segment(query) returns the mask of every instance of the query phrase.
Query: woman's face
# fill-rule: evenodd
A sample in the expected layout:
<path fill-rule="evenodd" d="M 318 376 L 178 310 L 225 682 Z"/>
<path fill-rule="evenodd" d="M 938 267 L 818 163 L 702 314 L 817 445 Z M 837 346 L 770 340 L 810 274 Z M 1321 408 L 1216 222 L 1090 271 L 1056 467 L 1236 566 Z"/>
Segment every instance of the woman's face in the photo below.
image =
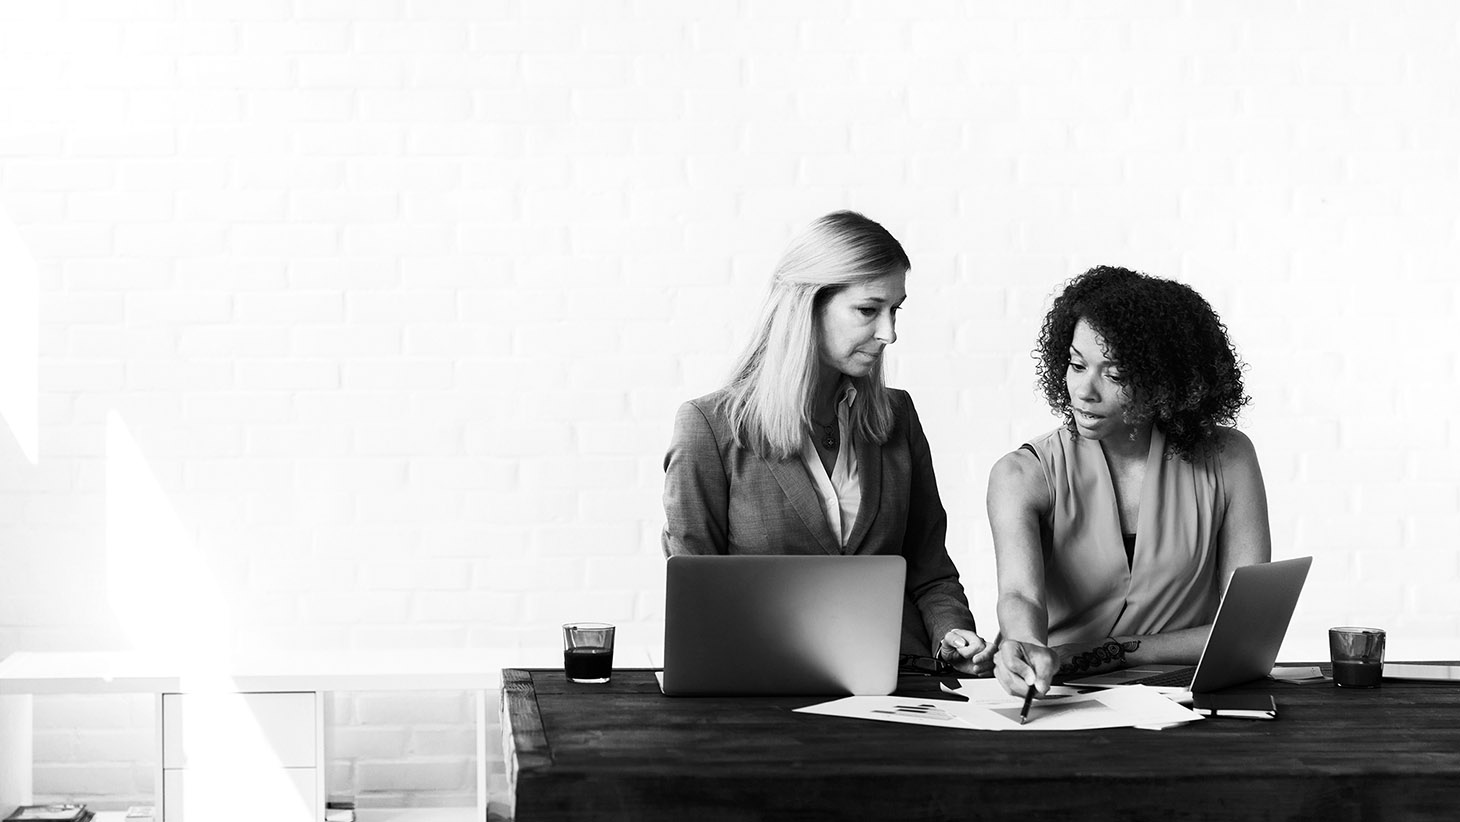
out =
<path fill-rule="evenodd" d="M 1069 351 L 1070 360 L 1065 377 L 1075 424 L 1080 435 L 1088 439 L 1101 440 L 1116 434 L 1128 434 L 1132 426 L 1125 422 L 1124 416 L 1131 403 L 1130 393 L 1121 369 L 1110 360 L 1106 342 L 1083 317 L 1076 323 Z"/>
<path fill-rule="evenodd" d="M 896 314 L 905 299 L 905 272 L 896 272 L 859 284 L 852 285 L 832 295 L 822 306 L 819 313 L 820 336 L 819 347 L 820 360 L 823 370 L 860 378 L 870 373 L 880 358 L 884 348 L 896 341 Z"/>

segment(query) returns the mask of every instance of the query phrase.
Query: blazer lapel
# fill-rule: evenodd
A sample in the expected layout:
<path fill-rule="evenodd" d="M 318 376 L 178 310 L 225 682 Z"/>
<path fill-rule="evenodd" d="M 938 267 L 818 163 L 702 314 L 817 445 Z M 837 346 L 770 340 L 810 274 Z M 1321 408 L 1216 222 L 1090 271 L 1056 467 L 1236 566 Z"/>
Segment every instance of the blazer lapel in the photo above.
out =
<path fill-rule="evenodd" d="M 787 460 L 775 461 L 766 460 L 771 472 L 781 487 L 791 505 L 824 552 L 831 554 L 841 554 L 840 548 L 826 522 L 820 500 L 801 460 L 795 456 Z"/>
<path fill-rule="evenodd" d="M 861 498 L 857 516 L 847 543 L 846 554 L 856 554 L 880 511 L 883 465 L 881 456 L 882 451 L 881 447 L 867 438 L 858 438 L 856 449 L 860 476 Z"/>

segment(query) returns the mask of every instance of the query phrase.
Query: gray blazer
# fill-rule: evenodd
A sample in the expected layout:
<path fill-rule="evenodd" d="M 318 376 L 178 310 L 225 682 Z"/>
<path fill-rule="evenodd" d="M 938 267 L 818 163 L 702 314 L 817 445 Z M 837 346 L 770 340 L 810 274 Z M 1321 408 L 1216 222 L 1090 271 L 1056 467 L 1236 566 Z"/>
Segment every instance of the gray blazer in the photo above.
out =
<path fill-rule="evenodd" d="M 775 462 L 736 444 L 724 407 L 725 390 L 683 403 L 677 414 L 673 437 L 664 462 L 666 476 L 663 499 L 666 517 L 661 543 L 666 554 L 842 554 L 825 517 L 812 480 L 799 456 Z M 862 492 L 860 510 L 847 540 L 846 554 L 901 554 L 908 564 L 901 642 L 903 653 L 930 654 L 934 642 L 954 628 L 973 630 L 975 626 L 959 576 L 945 546 L 947 518 L 938 494 L 929 446 L 908 393 L 890 388 L 895 423 L 886 444 L 857 443 Z"/>

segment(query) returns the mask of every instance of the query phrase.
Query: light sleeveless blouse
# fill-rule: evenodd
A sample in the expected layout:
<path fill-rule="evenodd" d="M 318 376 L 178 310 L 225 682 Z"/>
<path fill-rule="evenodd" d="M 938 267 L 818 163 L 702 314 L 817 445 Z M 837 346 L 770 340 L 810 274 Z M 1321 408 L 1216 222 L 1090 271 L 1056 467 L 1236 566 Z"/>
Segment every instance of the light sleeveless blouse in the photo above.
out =
<path fill-rule="evenodd" d="M 1210 623 L 1219 601 L 1216 543 L 1227 503 L 1218 456 L 1188 462 L 1176 456 L 1166 458 L 1163 432 L 1153 428 L 1138 516 L 1134 557 L 1128 566 L 1113 481 L 1100 442 L 1080 438 L 1062 427 L 1028 443 L 1041 464 L 1053 505 L 1040 527 L 1049 623 L 1048 645 L 1097 641 L 1108 636 L 1152 634 Z"/>

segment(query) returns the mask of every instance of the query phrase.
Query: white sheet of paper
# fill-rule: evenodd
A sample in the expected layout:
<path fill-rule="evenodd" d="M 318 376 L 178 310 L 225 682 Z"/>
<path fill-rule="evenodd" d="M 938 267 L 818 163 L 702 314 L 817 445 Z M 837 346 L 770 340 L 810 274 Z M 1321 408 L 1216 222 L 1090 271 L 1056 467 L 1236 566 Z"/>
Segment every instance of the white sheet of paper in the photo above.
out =
<path fill-rule="evenodd" d="M 940 684 L 940 690 L 967 699 L 970 703 L 994 707 L 1001 707 L 1012 703 L 1022 708 L 1022 697 L 1010 696 L 995 679 L 991 678 L 943 680 Z M 1079 695 L 1082 690 L 1066 686 L 1052 686 L 1048 692 L 1049 697 L 1062 697 Z"/>
<path fill-rule="evenodd" d="M 931 700 L 912 697 L 886 696 L 853 696 L 796 709 L 796 712 L 923 725 L 969 729 L 977 728 L 963 715 L 966 704 L 947 700 Z"/>
<path fill-rule="evenodd" d="M 1100 728 L 1161 726 L 1203 719 L 1201 715 L 1172 701 L 1150 689 L 1135 687 L 1112 689 L 1040 700 L 1031 708 L 1028 723 L 1021 725 L 1018 716 L 1024 700 L 1005 694 L 996 682 L 972 680 L 992 684 L 993 689 L 981 684 L 971 689 L 969 701 L 933 700 L 896 696 L 848 697 L 795 710 L 805 713 L 965 729 L 1002 731 L 1083 730 Z"/>
<path fill-rule="evenodd" d="M 1272 679 L 1294 683 L 1317 682 L 1328 682 L 1330 678 L 1323 675 L 1320 668 L 1316 666 L 1274 666 L 1269 675 Z"/>

